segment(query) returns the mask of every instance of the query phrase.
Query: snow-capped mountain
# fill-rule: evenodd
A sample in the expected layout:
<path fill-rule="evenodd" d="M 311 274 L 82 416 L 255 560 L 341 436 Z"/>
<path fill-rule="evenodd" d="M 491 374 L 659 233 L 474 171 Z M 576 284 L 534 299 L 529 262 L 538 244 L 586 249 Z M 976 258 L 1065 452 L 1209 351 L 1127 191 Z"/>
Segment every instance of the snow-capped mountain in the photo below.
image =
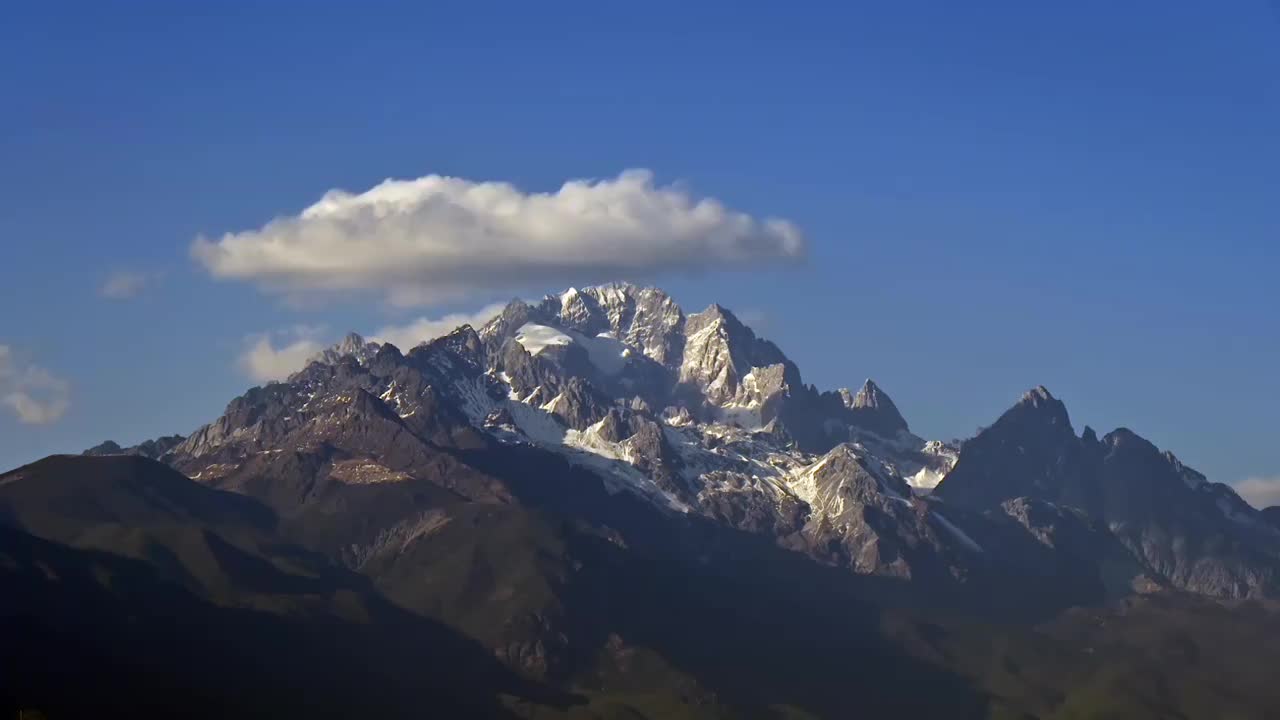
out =
<path fill-rule="evenodd" d="M 980 597 L 996 588 L 1035 587 L 1049 603 L 1084 602 L 1142 587 L 1167 585 L 1228 597 L 1276 593 L 1280 532 L 1224 486 L 1216 485 L 1123 429 L 1099 440 L 1091 429 L 1076 438 L 1061 404 L 1042 388 L 1031 392 L 998 422 L 959 448 L 916 436 L 887 393 L 869 379 L 857 390 L 820 391 L 802 381 L 801 371 L 783 352 L 718 304 L 690 315 L 659 289 L 613 284 L 550 295 L 534 305 L 515 300 L 482 328 L 465 327 L 406 351 L 351 335 L 284 382 L 257 388 L 232 401 L 222 416 L 178 443 L 166 442 L 161 458 L 199 481 L 288 503 L 305 501 L 324 483 L 392 484 L 423 479 L 471 501 L 509 503 L 519 494 L 489 468 L 489 457 L 520 448 L 551 456 L 601 481 L 610 493 L 632 496 L 672 518 L 704 521 L 761 537 L 857 573 L 910 578 L 931 587 L 960 586 Z M 362 559 L 387 540 L 386 529 L 347 536 L 342 552 Z M 417 527 L 409 506 L 391 512 L 393 527 Z M 294 500 L 279 500 L 283 482 Z"/>
<path fill-rule="evenodd" d="M 689 316 L 660 289 L 616 284 L 550 295 L 534 307 L 517 302 L 478 331 L 491 361 L 486 373 L 504 386 L 505 396 L 489 411 L 511 416 L 510 432 L 552 449 L 567 448 L 573 456 L 592 455 L 615 462 L 605 464 L 627 484 L 637 468 L 662 490 L 665 504 L 691 512 L 717 503 L 730 488 L 741 494 L 761 495 L 774 505 L 785 506 L 798 499 L 792 486 L 805 467 L 841 443 L 852 443 L 858 452 L 882 464 L 891 475 L 926 488 L 935 484 L 954 462 L 955 449 L 937 441 L 927 442 L 913 435 L 887 395 L 870 380 L 857 394 L 819 393 L 802 382 L 799 368 L 772 343 L 760 338 L 728 310 L 716 305 Z M 551 415 L 563 429 L 549 431 L 533 409 Z"/>
<path fill-rule="evenodd" d="M 910 575 L 902 559 L 868 560 L 903 542 L 902 533 L 959 549 L 948 565 L 964 562 L 973 544 L 963 534 L 947 531 L 946 519 L 929 519 L 928 502 L 912 510 L 913 484 L 928 489 L 952 466 L 957 449 L 915 437 L 886 393 L 869 380 L 859 392 L 820 392 L 802 382 L 799 368 L 775 345 L 759 337 L 728 310 L 717 305 L 689 315 L 661 290 L 622 283 L 551 294 L 535 305 L 515 300 L 481 329 L 467 327 L 402 354 L 397 347 L 367 342 L 355 334 L 320 354 L 286 382 L 255 389 L 231 403 L 222 417 L 192 434 L 165 459 L 199 480 L 236 488 L 288 451 L 329 456 L 326 447 L 368 457 L 360 472 L 368 477 L 418 471 L 413 464 L 428 453 L 410 437 L 437 446 L 479 447 L 486 443 L 538 447 L 600 476 L 612 492 L 629 492 L 671 513 L 702 517 L 752 532 L 759 532 L 858 570 Z M 870 523 L 862 516 L 883 510 L 916 515 L 915 526 Z M 858 468 L 879 480 L 854 493 L 859 484 L 829 468 Z"/>

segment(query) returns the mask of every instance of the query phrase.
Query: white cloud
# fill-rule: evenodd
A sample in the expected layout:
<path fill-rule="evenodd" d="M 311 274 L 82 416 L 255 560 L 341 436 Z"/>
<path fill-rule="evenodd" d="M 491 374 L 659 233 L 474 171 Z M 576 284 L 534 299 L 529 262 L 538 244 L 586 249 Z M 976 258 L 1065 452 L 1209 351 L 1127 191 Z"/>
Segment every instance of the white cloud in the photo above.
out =
<path fill-rule="evenodd" d="M 1280 505 L 1280 475 L 1271 477 L 1252 477 L 1234 484 L 1234 488 L 1239 495 L 1253 506 L 1259 509 L 1271 506 Z"/>
<path fill-rule="evenodd" d="M 9 346 L 0 345 L 0 403 L 9 408 L 21 423 L 35 425 L 51 424 L 61 418 L 70 406 L 70 384 L 65 380 L 55 376 L 43 367 L 18 360 Z"/>
<path fill-rule="evenodd" d="M 121 270 L 113 272 L 107 277 L 100 289 L 100 295 L 105 298 L 118 300 L 132 298 L 141 293 L 154 279 L 154 275 L 142 272 Z"/>
<path fill-rule="evenodd" d="M 421 317 L 405 325 L 382 327 L 370 339 L 382 343 L 390 343 L 405 352 L 423 342 L 449 333 L 463 325 L 469 325 L 477 329 L 501 312 L 506 305 L 500 303 L 488 305 L 473 313 L 454 313 L 445 315 L 437 319 Z"/>
<path fill-rule="evenodd" d="M 694 197 L 683 186 L 655 186 L 650 172 L 630 169 L 612 180 L 572 180 L 553 193 L 526 193 L 505 182 L 481 182 L 431 175 L 413 180 L 388 180 L 359 195 L 333 189 L 298 215 L 278 218 L 255 230 L 224 234 L 220 239 L 197 238 L 191 246 L 192 256 L 217 278 L 249 281 L 293 299 L 356 291 L 382 292 L 392 304 L 411 305 L 465 297 L 484 290 L 555 286 L 605 279 L 651 276 L 663 272 L 737 268 L 802 257 L 805 243 L 799 228 L 781 219 L 758 219 L 728 208 L 715 199 Z"/>
<path fill-rule="evenodd" d="M 279 381 L 304 368 L 311 359 L 333 344 L 324 340 L 328 330 L 327 326 L 299 324 L 273 333 L 258 333 L 247 337 L 245 347 L 237 359 L 237 365 L 245 375 L 257 382 Z M 421 317 L 406 324 L 384 326 L 367 339 L 377 342 L 393 344 L 405 352 L 421 343 L 449 333 L 466 323 L 477 328 L 501 312 L 506 304 L 496 303 L 485 306 L 474 312 L 451 313 L 438 318 Z"/>
<path fill-rule="evenodd" d="M 286 379 L 292 373 L 303 368 L 309 359 L 323 349 L 324 345 L 311 336 L 297 337 L 296 333 L 288 333 L 297 339 L 280 347 L 274 345 L 270 334 L 264 333 L 248 338 L 248 345 L 238 358 L 239 368 L 250 378 L 258 382 L 266 382 Z"/>

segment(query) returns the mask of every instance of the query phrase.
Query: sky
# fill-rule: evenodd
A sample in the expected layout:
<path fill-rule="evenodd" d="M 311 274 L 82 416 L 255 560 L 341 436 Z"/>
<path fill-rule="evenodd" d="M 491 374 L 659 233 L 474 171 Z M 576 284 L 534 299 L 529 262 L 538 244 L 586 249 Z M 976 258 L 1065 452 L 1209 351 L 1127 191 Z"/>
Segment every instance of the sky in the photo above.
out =
<path fill-rule="evenodd" d="M 1130 427 L 1218 481 L 1240 484 L 1256 502 L 1279 502 L 1280 288 L 1280 6 L 1271 1 L 1208 2 L 586 3 L 182 3 L 123 3 L 23 3 L 4 8 L 0 43 L 0 468 L 114 439 L 125 444 L 193 429 L 217 416 L 230 399 L 352 330 L 401 342 L 477 316 L 499 302 L 617 278 L 661 285 L 691 312 L 716 302 L 735 310 L 799 364 L 806 381 L 830 389 L 876 378 L 923 437 L 967 438 L 1038 383 L 1066 401 L 1077 429 Z"/>

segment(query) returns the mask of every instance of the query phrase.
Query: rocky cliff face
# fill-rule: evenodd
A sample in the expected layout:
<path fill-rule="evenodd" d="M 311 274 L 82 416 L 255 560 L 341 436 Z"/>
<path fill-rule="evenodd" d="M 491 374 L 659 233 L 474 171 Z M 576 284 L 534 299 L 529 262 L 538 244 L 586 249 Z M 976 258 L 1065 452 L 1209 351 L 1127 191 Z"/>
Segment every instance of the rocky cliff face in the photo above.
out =
<path fill-rule="evenodd" d="M 869 378 L 854 396 L 846 389 L 842 388 L 839 392 L 842 403 L 850 412 L 853 424 L 884 437 L 895 437 L 898 433 L 909 431 L 907 423 L 892 400 L 870 379 Z"/>
<path fill-rule="evenodd" d="M 1213 483 L 1128 429 L 1119 429 L 1099 439 L 1089 427 L 1077 438 L 1064 405 L 1042 387 L 1029 392 L 994 424 L 963 444 L 956 465 L 937 488 L 936 495 L 950 503 L 988 510 L 1020 497 L 1077 509 L 1112 535 L 1157 579 L 1172 586 L 1218 597 L 1274 596 L 1280 588 L 1280 533 L 1227 486 Z"/>

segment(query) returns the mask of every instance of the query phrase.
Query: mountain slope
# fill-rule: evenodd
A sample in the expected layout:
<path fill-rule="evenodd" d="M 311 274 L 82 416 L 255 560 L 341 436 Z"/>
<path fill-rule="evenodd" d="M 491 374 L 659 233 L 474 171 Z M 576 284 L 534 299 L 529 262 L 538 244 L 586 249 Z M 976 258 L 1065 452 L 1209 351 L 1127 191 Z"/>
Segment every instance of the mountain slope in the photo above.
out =
<path fill-rule="evenodd" d="M 1058 602 L 1085 602 L 1155 584 L 1232 596 L 1274 593 L 1272 527 L 1224 487 L 1214 485 L 1126 431 L 1076 438 L 1064 406 L 1041 387 L 1029 394 L 989 429 L 965 444 L 962 465 L 954 448 L 915 437 L 888 394 L 869 379 L 858 392 L 821 392 L 803 383 L 797 366 L 719 305 L 688 316 L 661 290 L 616 284 L 555 294 L 534 305 L 515 301 L 479 331 L 466 327 L 407 352 L 350 337 L 285 382 L 254 389 L 230 403 L 223 416 L 170 449 L 162 459 L 201 482 L 250 494 L 272 507 L 297 539 L 355 568 L 390 544 L 441 521 L 458 502 L 513 503 L 512 469 L 486 470 L 478 459 L 504 448 L 530 446 L 555 454 L 603 481 L 608 491 L 633 494 L 665 512 L 700 518 L 770 538 L 779 545 L 857 572 L 916 579 L 930 586 L 988 586 L 1003 594 L 1029 571 L 1053 583 L 1036 565 L 1057 568 L 1071 588 Z M 948 481 L 929 502 L 914 499 L 945 474 Z M 1025 498 L 1054 506 L 1046 509 L 1006 503 Z M 1145 499 L 1166 484 L 1174 489 L 1152 504 Z"/>
<path fill-rule="evenodd" d="M 1219 597 L 1275 596 L 1280 590 L 1280 532 L 1226 486 L 1214 483 L 1127 429 L 1119 429 L 1099 439 L 1091 428 L 1077 438 L 1063 404 L 1042 387 L 1028 393 L 995 423 L 962 446 L 957 464 L 936 489 L 936 495 L 948 502 L 978 509 L 992 509 L 1009 500 L 1025 497 L 1079 509 L 1105 527 L 1159 580 L 1183 589 Z"/>
<path fill-rule="evenodd" d="M 967 645 L 960 617 L 991 623 L 1042 622 L 1073 606 L 1097 606 L 1133 594 L 1185 589 L 1219 597 L 1264 597 L 1276 594 L 1274 560 L 1280 531 L 1234 496 L 1127 430 L 1076 435 L 1063 404 L 1039 387 L 960 449 L 917 437 L 886 392 L 869 379 L 859 391 L 824 392 L 803 383 L 798 366 L 719 305 L 688 315 L 660 290 L 617 284 L 564 292 L 534 304 L 516 301 L 481 329 L 466 327 L 406 351 L 350 337 L 291 377 L 236 397 L 220 417 L 162 453 L 161 460 L 204 485 L 250 496 L 272 511 L 272 527 L 224 530 L 244 553 L 279 562 L 252 534 L 273 533 L 367 579 L 402 608 L 464 632 L 521 674 L 587 694 L 592 702 L 635 692 L 669 710 L 667 687 L 679 687 L 683 704 L 716 714 L 774 705 L 839 718 L 846 686 L 875 697 L 875 714 L 939 712 L 979 717 L 992 708 L 987 676 L 969 677 L 947 657 L 921 617 L 935 618 Z M 932 699 L 917 698 L 895 677 L 930 677 L 942 690 Z M 886 607 L 907 613 L 908 639 L 885 637 Z M 1057 712 L 1062 701 L 1011 699 L 1024 712 Z M 807 650 L 819 635 L 832 644 Z"/>
<path fill-rule="evenodd" d="M 323 558 L 272 534 L 272 513 L 249 498 L 207 489 L 148 459 L 55 457 L 0 476 L 0 583 L 0 631 L 6 639 L 0 695 L 5 705 L 40 708 L 54 718 L 120 712 L 149 717 L 178 714 L 214 717 L 298 715 L 341 718 L 365 712 L 394 717 L 419 716 L 425 707 L 456 715 L 507 716 L 501 695 L 524 696 L 535 702 L 569 703 L 516 678 L 477 645 L 441 625 L 413 615 L 383 600 L 364 577 L 328 565 Z"/>
<path fill-rule="evenodd" d="M 0 710 L 39 709 L 49 716 L 342 717 L 371 714 L 388 717 L 847 717 L 853 708 L 862 717 L 1147 717 L 1196 716 L 1268 717 L 1279 701 L 1265 671 L 1276 659 L 1266 639 L 1280 614 L 1259 603 L 1226 606 L 1171 594 L 1065 615 L 1034 631 L 875 608 L 869 598 L 892 604 L 897 583 L 819 565 L 764 540 L 704 520 L 680 530 L 667 549 L 702 547 L 702 556 L 667 554 L 661 547 L 629 548 L 626 538 L 667 517 L 637 496 L 592 490 L 567 499 L 563 492 L 581 481 L 563 461 L 534 448 L 513 449 L 534 454 L 507 460 L 532 472 L 512 489 L 520 503 L 465 503 L 451 521 L 408 542 L 407 548 L 368 559 L 383 583 L 404 593 L 405 601 L 494 607 L 494 596 L 521 600 L 539 595 L 528 583 L 495 594 L 512 572 L 548 586 L 564 610 L 577 670 L 564 680 L 583 694 L 563 695 L 523 682 L 503 670 L 490 654 L 418 615 L 382 602 L 353 579 L 347 603 L 367 608 L 362 620 L 347 619 L 347 611 L 263 612 L 211 601 L 185 586 L 184 573 L 160 561 L 52 543 L 10 526 L 0 528 L 0 630 L 7 642 L 0 661 Z M 226 527 L 236 524 L 222 510 L 238 507 L 255 528 L 265 516 L 250 501 L 201 488 L 148 461 L 130 458 L 55 458 L 1 477 L 9 517 L 64 533 L 115 517 L 155 528 L 174 516 L 193 526 Z M 614 535 L 567 518 L 592 514 L 621 529 Z M 522 619 L 518 613 L 499 608 L 497 618 Z"/>
<path fill-rule="evenodd" d="M 274 508 L 297 539 L 359 569 L 366 558 L 450 517 L 450 507 L 464 502 L 516 502 L 520 470 L 484 462 L 506 448 L 531 447 L 556 455 L 604 482 L 607 491 L 638 496 L 663 513 L 704 519 L 761 535 L 785 547 L 857 572 L 917 579 L 945 597 L 973 594 L 985 582 L 1007 597 L 1025 597 L 1018 575 L 1043 551 L 1039 540 L 1008 529 L 1008 518 L 941 510 L 936 502 L 914 502 L 907 478 L 939 473 L 951 463 L 947 450 L 911 435 L 886 392 L 869 382 L 848 403 L 803 385 L 796 366 L 718 305 L 687 318 L 660 291 L 616 285 L 554 295 L 535 307 L 516 301 L 479 332 L 468 327 L 404 353 L 389 345 L 356 355 L 322 356 L 286 382 L 252 390 L 231 403 L 224 415 L 173 449 L 164 459 L 199 481 L 253 495 Z M 1069 575 L 1078 590 L 1064 591 L 1055 602 L 1101 597 L 1100 580 L 1079 572 Z M 813 453 L 792 436 L 794 415 L 829 436 Z M 996 534 L 1005 539 L 988 547 L 973 537 Z M 644 338 L 648 349 L 628 345 L 616 337 Z M 1025 607 L 1030 614 L 1046 611 L 1039 600 Z"/>

